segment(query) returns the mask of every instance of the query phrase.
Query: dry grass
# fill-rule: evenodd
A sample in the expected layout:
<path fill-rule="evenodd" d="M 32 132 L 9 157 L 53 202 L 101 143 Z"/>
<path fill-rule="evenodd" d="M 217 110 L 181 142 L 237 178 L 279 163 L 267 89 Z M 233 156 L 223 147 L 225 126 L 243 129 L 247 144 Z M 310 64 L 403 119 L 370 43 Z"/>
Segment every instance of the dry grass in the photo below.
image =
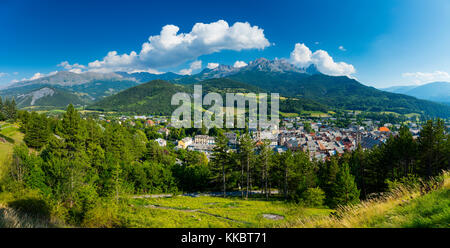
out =
<path fill-rule="evenodd" d="M 19 212 L 9 207 L 0 204 L 0 228 L 45 228 L 50 227 L 48 222 L 44 220 L 25 214 Z"/>
<path fill-rule="evenodd" d="M 431 180 L 431 182 L 423 183 L 421 187 L 409 187 L 401 186 L 390 192 L 382 194 L 378 198 L 370 199 L 353 206 L 342 206 L 338 208 L 334 214 L 326 217 L 310 218 L 305 218 L 299 219 L 283 227 L 312 228 L 312 227 L 331 228 L 356 228 L 379 227 L 381 222 L 385 220 L 387 215 L 397 208 L 409 204 L 413 200 L 427 193 L 423 189 L 428 187 L 423 185 L 440 185 L 440 189 L 448 190 L 450 187 L 450 172 L 444 172 L 444 181 L 441 185 L 435 180 Z M 430 190 L 437 190 L 439 187 L 434 187 Z"/>

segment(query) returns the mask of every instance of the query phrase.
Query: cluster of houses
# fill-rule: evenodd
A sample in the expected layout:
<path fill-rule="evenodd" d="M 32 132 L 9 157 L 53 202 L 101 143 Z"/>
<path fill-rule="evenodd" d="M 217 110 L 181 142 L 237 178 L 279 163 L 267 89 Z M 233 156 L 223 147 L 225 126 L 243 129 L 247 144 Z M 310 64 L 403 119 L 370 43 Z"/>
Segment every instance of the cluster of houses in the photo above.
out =
<path fill-rule="evenodd" d="M 364 149 L 370 149 L 386 141 L 390 135 L 397 135 L 397 131 L 391 131 L 391 129 L 397 130 L 401 126 L 387 123 L 382 126 L 378 126 L 380 123 L 369 120 L 364 121 L 362 126 L 356 125 L 351 125 L 346 128 L 339 128 L 319 122 L 310 121 L 310 130 L 305 130 L 304 120 L 288 119 L 283 119 L 281 128 L 271 126 L 263 130 L 250 129 L 253 138 L 256 143 L 263 141 L 269 141 L 269 146 L 275 151 L 281 153 L 290 150 L 295 151 L 300 150 L 309 154 L 311 159 L 324 160 L 334 155 L 342 154 L 347 151 L 355 150 L 359 145 Z M 178 141 L 177 146 L 178 149 L 185 149 L 203 152 L 209 157 L 212 153 L 215 143 L 214 137 L 203 135 L 198 135 L 192 138 L 188 137 Z M 233 149 L 238 149 L 238 138 L 236 133 L 232 132 L 224 133 L 227 138 L 229 146 Z M 415 138 L 417 138 L 420 130 L 416 124 L 410 123 L 410 130 Z"/>
<path fill-rule="evenodd" d="M 256 129 L 249 129 L 253 139 L 256 143 L 264 141 L 268 141 L 271 148 L 280 153 L 287 151 L 287 150 L 296 151 L 300 150 L 309 154 L 311 159 L 324 160 L 334 155 L 338 155 L 354 150 L 360 145 L 363 149 L 370 149 L 386 141 L 390 135 L 396 135 L 397 132 L 391 130 L 398 130 L 401 125 L 388 123 L 381 125 L 379 121 L 365 120 L 361 122 L 357 125 L 355 121 L 349 126 L 345 128 L 339 128 L 331 124 L 334 118 L 321 118 L 319 121 L 297 118 L 285 118 L 281 120 L 280 127 L 273 125 L 269 126 L 262 130 Z M 215 138 L 207 135 L 197 135 L 193 137 L 187 137 L 175 142 L 176 149 L 185 149 L 205 153 L 209 158 L 212 153 L 215 146 Z M 150 126 L 166 124 L 168 120 L 162 117 L 144 116 L 127 117 L 123 116 L 119 118 L 119 122 L 127 122 L 132 125 L 137 120 L 144 121 L 144 126 Z M 238 150 L 238 133 L 230 131 L 225 134 L 231 149 Z M 418 137 L 420 130 L 417 124 L 410 122 L 409 126 L 414 138 Z M 165 138 L 169 135 L 169 126 L 158 128 L 158 132 Z M 167 146 L 167 141 L 163 138 L 159 138 L 155 140 L 160 146 Z M 304 123 L 309 123 L 307 128 Z"/>

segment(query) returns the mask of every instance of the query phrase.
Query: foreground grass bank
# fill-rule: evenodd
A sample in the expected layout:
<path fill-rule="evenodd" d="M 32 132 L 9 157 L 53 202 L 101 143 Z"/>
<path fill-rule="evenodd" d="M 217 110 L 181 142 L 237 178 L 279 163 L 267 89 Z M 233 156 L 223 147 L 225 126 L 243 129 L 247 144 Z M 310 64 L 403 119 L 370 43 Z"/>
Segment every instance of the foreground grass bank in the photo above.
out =
<path fill-rule="evenodd" d="M 191 228 L 198 227 L 202 228 L 235 227 L 288 227 L 301 228 L 305 227 L 348 228 L 450 228 L 450 181 L 447 176 L 443 187 L 422 195 L 420 191 L 413 191 L 402 188 L 379 198 L 373 199 L 354 206 L 342 207 L 336 211 L 328 209 L 312 208 L 307 208 L 294 204 L 276 200 L 268 201 L 257 199 L 244 200 L 239 198 L 227 198 L 207 196 L 194 197 L 186 196 L 179 196 L 163 198 L 124 198 L 117 202 L 111 201 L 103 203 L 89 211 L 81 227 L 171 228 L 176 227 Z M 22 212 L 14 207 L 14 201 L 0 204 L 0 227 L 69 227 L 51 216 L 44 217 Z"/>
<path fill-rule="evenodd" d="M 400 187 L 392 192 L 387 193 L 380 197 L 366 201 L 354 206 L 350 206 L 339 208 L 334 215 L 324 217 L 299 219 L 294 223 L 283 226 L 286 227 L 313 227 L 336 228 L 450 228 L 450 175 L 448 172 L 444 174 L 444 181 L 441 187 L 430 192 L 426 193 L 418 188 L 414 188 Z"/>

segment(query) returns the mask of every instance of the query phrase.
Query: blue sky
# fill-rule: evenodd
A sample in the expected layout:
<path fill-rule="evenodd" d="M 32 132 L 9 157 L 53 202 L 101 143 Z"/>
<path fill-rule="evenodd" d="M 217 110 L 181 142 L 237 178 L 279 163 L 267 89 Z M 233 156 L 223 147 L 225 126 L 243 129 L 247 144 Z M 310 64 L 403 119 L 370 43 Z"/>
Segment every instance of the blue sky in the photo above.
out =
<path fill-rule="evenodd" d="M 91 1 L 1 0 L 0 6 L 0 86 L 15 80 L 28 79 L 38 73 L 42 75 L 65 69 L 94 70 L 114 70 L 118 68 L 129 70 L 169 71 L 188 73 L 195 73 L 210 63 L 233 64 L 237 61 L 248 62 L 260 57 L 271 59 L 285 58 L 299 65 L 318 63 L 328 75 L 341 74 L 354 77 L 364 84 L 376 87 L 417 84 L 435 80 L 450 81 L 450 1 L 442 0 L 418 1 L 414 0 L 396 1 L 250 1 Z M 192 30 L 196 23 L 206 24 L 207 31 L 203 32 L 203 40 L 184 44 L 194 36 L 176 36 L 176 41 L 156 38 L 149 42 L 149 36 L 159 36 L 164 26 L 171 24 L 166 30 L 173 35 L 187 34 L 196 35 Z M 205 37 L 218 33 L 227 37 L 226 41 L 207 42 Z M 146 42 L 154 49 L 147 53 L 141 47 Z M 103 59 L 110 51 L 116 51 L 109 59 Z M 291 57 L 295 47 L 300 57 Z M 229 29 L 220 29 L 224 24 L 218 20 L 224 20 Z M 57 65 L 67 60 L 66 68 Z M 167 47 L 170 42 L 170 49 L 162 51 L 160 47 Z M 308 58 L 306 62 L 300 59 L 306 54 Z M 236 22 L 249 24 L 234 26 Z M 182 42 L 179 46 L 172 42 Z M 333 64 L 327 63 L 331 57 Z M 174 25 L 180 29 L 174 31 Z"/>

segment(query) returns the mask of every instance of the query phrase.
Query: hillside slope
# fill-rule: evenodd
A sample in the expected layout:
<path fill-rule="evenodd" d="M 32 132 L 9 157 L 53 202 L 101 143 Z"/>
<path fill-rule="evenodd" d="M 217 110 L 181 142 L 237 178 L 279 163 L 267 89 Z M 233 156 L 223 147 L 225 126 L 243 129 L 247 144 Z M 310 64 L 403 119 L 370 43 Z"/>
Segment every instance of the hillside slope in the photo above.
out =
<path fill-rule="evenodd" d="M 153 114 L 170 115 L 177 106 L 172 106 L 170 103 L 172 95 L 178 92 L 185 92 L 192 95 L 195 84 L 202 85 L 202 92 L 203 96 L 210 92 L 215 92 L 221 94 L 225 105 L 226 97 L 226 93 L 265 93 L 266 91 L 256 86 L 240 82 L 226 78 L 216 78 L 190 84 L 180 85 L 161 80 L 156 80 L 122 91 L 117 94 L 103 99 L 89 106 L 88 109 L 94 110 L 113 111 L 117 111 L 141 114 Z M 304 110 L 313 111 L 319 111 L 326 112 L 329 107 L 311 100 L 305 99 L 283 98 L 280 102 L 280 111 L 288 113 L 299 112 Z"/>
<path fill-rule="evenodd" d="M 437 102 L 450 103 L 450 82 L 434 82 L 418 86 L 396 86 L 384 89 L 383 90 L 390 92 L 403 94 L 416 97 L 416 98 L 428 100 Z"/>
<path fill-rule="evenodd" d="M 177 106 L 171 106 L 171 96 L 178 92 L 185 92 L 188 90 L 183 86 L 174 84 L 161 80 L 154 80 L 147 83 L 136 86 L 125 90 L 117 94 L 105 98 L 89 106 L 88 109 L 108 111 L 112 111 L 129 112 L 143 114 L 159 114 L 166 115 L 171 113 Z"/>
<path fill-rule="evenodd" d="M 446 118 L 450 116 L 450 107 L 445 105 L 428 101 L 405 95 L 386 92 L 364 85 L 353 79 L 343 76 L 329 76 L 322 74 L 317 74 L 311 75 L 303 73 L 291 72 L 286 73 L 274 72 L 244 71 L 228 77 L 234 80 L 254 85 L 270 92 L 277 92 L 285 96 L 298 97 L 314 101 L 334 109 L 360 110 L 377 112 L 384 111 L 389 111 L 402 114 L 413 113 L 411 112 Z"/>
<path fill-rule="evenodd" d="M 32 91 L 26 94 L 18 95 L 16 100 L 18 108 L 35 107 L 46 107 L 65 108 L 67 105 L 72 104 L 76 106 L 79 105 L 83 105 L 85 102 L 78 96 L 70 92 L 59 89 L 47 87 L 44 87 L 37 90 Z"/>
<path fill-rule="evenodd" d="M 325 217 L 300 220 L 296 223 L 292 223 L 286 227 L 298 227 L 353 228 L 450 228 L 450 175 L 447 171 L 444 175 L 444 181 L 442 186 L 425 194 L 419 189 L 409 189 L 405 187 L 400 187 L 392 192 L 388 193 L 381 197 L 365 201 L 357 205 L 344 207 L 338 209 L 336 215 Z"/>

